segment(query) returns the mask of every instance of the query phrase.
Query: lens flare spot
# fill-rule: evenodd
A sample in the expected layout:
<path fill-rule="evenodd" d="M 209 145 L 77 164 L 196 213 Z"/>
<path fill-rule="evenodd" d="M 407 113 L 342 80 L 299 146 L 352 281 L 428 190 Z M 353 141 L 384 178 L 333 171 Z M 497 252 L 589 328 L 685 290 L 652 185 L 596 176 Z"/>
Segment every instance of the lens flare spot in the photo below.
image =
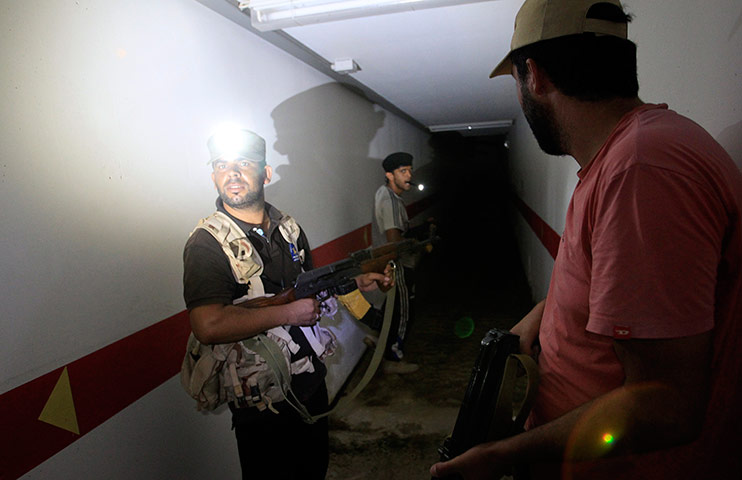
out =
<path fill-rule="evenodd" d="M 470 317 L 462 317 L 456 321 L 454 327 L 454 331 L 457 337 L 462 338 L 467 338 L 473 333 L 474 329 L 474 320 Z"/>

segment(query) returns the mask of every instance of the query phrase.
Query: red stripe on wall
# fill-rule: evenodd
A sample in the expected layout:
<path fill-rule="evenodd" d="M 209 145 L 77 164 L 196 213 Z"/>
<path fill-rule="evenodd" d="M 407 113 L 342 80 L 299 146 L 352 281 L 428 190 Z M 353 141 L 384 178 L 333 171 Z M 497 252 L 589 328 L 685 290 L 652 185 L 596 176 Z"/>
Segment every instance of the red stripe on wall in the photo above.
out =
<path fill-rule="evenodd" d="M 68 371 L 80 435 L 37 420 L 57 382 L 64 366 L 5 393 L 0 396 L 0 478 L 15 479 L 32 469 L 98 426 L 179 372 L 190 327 L 186 312 L 181 312 L 66 365 Z"/>
<path fill-rule="evenodd" d="M 371 224 L 366 225 L 347 234 L 312 250 L 312 259 L 315 267 L 323 266 L 339 260 L 346 257 L 351 253 L 368 247 L 372 244 Z"/>
<path fill-rule="evenodd" d="M 561 237 L 522 200 L 513 194 L 512 198 L 514 203 L 526 221 L 540 240 L 551 256 L 555 259 L 558 251 L 559 245 L 561 241 Z"/>
<path fill-rule="evenodd" d="M 179 373 L 190 328 L 187 312 L 183 311 L 64 366 L 0 395 L 0 479 L 7 480 L 18 478 L 60 451 L 175 375 Z M 80 435 L 68 431 L 38 420 L 40 415 L 65 366 L 68 371 Z M 370 225 L 366 225 L 313 250 L 314 262 L 318 267 L 346 257 L 351 252 L 365 248 L 371 243 Z M 558 235 L 523 202 L 515 197 L 515 204 L 554 258 L 560 241 Z M 434 204 L 434 197 L 428 197 L 408 207 L 410 218 Z"/>

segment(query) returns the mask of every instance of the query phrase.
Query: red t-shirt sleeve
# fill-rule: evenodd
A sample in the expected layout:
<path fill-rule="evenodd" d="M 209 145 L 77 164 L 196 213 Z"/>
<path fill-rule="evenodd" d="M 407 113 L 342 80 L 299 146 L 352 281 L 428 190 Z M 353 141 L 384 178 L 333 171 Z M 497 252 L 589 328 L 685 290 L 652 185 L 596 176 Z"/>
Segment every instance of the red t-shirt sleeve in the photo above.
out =
<path fill-rule="evenodd" d="M 591 245 L 592 261 L 592 274 L 589 298 L 590 314 L 587 330 L 594 333 L 622 338 L 675 338 L 702 333 L 713 328 L 716 278 L 723 225 L 711 194 L 694 180 L 676 172 L 654 166 L 635 164 L 611 178 L 593 208 L 594 227 Z"/>

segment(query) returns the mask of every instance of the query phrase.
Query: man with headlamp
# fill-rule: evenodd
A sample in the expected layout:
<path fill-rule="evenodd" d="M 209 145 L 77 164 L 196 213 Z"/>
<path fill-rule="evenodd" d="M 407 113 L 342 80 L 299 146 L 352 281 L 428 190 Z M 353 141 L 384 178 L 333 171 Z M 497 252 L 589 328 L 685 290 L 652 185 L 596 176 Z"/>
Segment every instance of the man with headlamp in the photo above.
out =
<path fill-rule="evenodd" d="M 224 344 L 239 341 L 270 330 L 290 335 L 292 372 L 291 390 L 313 416 L 328 409 L 328 397 L 325 382 L 326 367 L 323 362 L 325 338 L 311 338 L 321 314 L 319 302 L 313 298 L 300 299 L 287 304 L 248 309 L 234 305 L 243 300 L 277 293 L 293 284 L 300 272 L 312 269 L 311 251 L 304 232 L 295 220 L 265 201 L 263 187 L 271 181 L 272 169 L 266 164 L 265 140 L 250 130 L 231 129 L 215 133 L 207 142 L 212 168 L 211 177 L 219 196 L 216 202 L 217 212 L 201 222 L 189 238 L 184 251 L 184 295 L 194 336 L 203 344 Z M 328 432 L 326 416 L 312 424 L 306 423 L 285 400 L 262 410 L 254 407 L 241 408 L 233 401 L 230 406 L 244 478 L 323 479 L 328 463 Z M 391 284 L 391 279 L 383 274 L 369 273 L 355 278 L 361 291 Z"/>

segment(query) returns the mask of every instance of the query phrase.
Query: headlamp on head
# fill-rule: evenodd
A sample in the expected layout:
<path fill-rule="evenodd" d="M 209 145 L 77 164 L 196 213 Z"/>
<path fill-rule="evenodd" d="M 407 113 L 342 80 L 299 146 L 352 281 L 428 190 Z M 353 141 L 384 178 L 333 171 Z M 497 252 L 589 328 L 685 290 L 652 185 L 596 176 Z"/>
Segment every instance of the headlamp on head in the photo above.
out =
<path fill-rule="evenodd" d="M 240 159 L 246 159 L 260 163 L 265 163 L 265 140 L 254 132 L 231 125 L 226 125 L 218 127 L 213 135 L 208 139 L 207 144 L 210 154 L 209 164 L 219 161 L 231 162 Z"/>

